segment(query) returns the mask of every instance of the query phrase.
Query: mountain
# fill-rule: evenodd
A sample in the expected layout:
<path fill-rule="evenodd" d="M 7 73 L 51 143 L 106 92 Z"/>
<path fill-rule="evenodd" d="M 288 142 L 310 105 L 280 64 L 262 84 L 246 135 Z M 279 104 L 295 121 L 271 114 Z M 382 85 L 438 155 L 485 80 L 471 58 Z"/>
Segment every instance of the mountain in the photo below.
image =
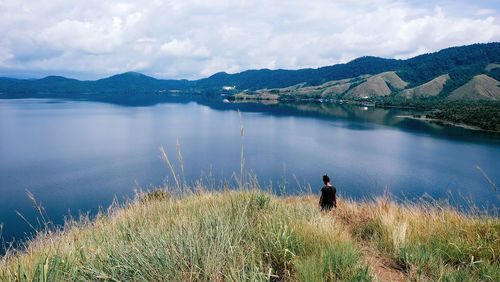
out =
<path fill-rule="evenodd" d="M 412 87 L 429 81 L 434 78 L 444 74 L 448 74 L 459 83 L 468 78 L 472 78 L 473 74 L 481 73 L 491 63 L 500 62 L 500 43 L 489 43 L 487 44 L 477 44 L 466 46 L 448 48 L 435 53 L 421 55 L 407 60 L 386 59 L 374 57 L 362 57 L 345 64 L 340 64 L 314 69 L 302 69 L 294 71 L 288 70 L 276 70 L 272 71 L 267 69 L 246 71 L 236 74 L 218 73 L 208 78 L 197 81 L 197 85 L 207 87 L 230 85 L 234 85 L 239 89 L 248 89 L 253 90 L 267 88 L 281 88 L 305 82 L 307 86 L 316 86 L 331 81 L 352 78 L 367 74 L 373 75 L 389 71 L 397 71 L 403 80 L 409 82 Z"/>
<path fill-rule="evenodd" d="M 119 97 L 140 96 L 155 97 L 166 96 L 178 93 L 214 96 L 241 93 L 240 97 L 278 97 L 275 99 L 318 98 L 351 99 L 370 99 L 382 97 L 392 97 L 404 99 L 443 99 L 500 100 L 498 82 L 500 78 L 500 43 L 488 43 L 448 48 L 434 53 L 426 54 L 405 60 L 389 59 L 368 56 L 359 58 L 347 63 L 324 67 L 293 70 L 273 69 L 249 70 L 234 74 L 220 72 L 206 78 L 194 81 L 157 79 L 135 72 L 129 72 L 94 81 L 83 81 L 56 76 L 52 76 L 35 80 L 27 80 L 0 78 L 0 97 L 8 98 L 27 97 Z"/>
<path fill-rule="evenodd" d="M 253 90 L 267 88 L 278 88 L 290 86 L 301 83 L 305 83 L 308 85 L 319 85 L 329 81 L 355 77 L 366 74 L 375 74 L 400 68 L 405 61 L 390 59 L 386 59 L 374 57 L 362 57 L 345 64 L 341 64 L 313 69 L 285 70 L 271 70 L 267 69 L 257 70 L 250 70 L 235 74 L 228 74 L 223 72 L 215 74 L 205 79 L 202 79 L 196 82 L 197 86 L 203 88 L 219 88 L 225 85 L 234 85 L 238 89 L 248 89 Z"/>
<path fill-rule="evenodd" d="M 175 92 L 187 90 L 194 83 L 187 80 L 162 80 L 151 77 L 135 72 L 129 72 L 94 81 L 83 81 L 57 76 L 50 76 L 40 79 L 35 80 L 5 79 L 0 78 L 0 97 L 12 98 L 21 97 L 73 97 L 77 98 L 84 97 L 94 97 L 128 95 L 144 95 Z"/>
<path fill-rule="evenodd" d="M 302 81 L 292 87 L 270 87 L 276 82 L 268 82 L 266 88 L 259 89 L 245 88 L 241 91 L 246 95 L 237 96 L 249 98 L 252 93 L 257 97 L 269 97 L 264 95 L 267 91 L 277 95 L 279 99 L 321 98 L 325 99 L 370 99 L 384 97 L 391 97 L 401 99 L 434 99 L 491 100 L 500 100 L 499 87 L 495 80 L 500 81 L 500 42 L 448 48 L 435 53 L 421 55 L 407 60 L 398 60 L 364 57 L 346 64 L 317 69 L 308 69 L 309 77 L 303 77 Z M 232 75 L 225 75 L 227 80 L 241 78 L 246 72 Z M 316 85 L 316 81 L 324 81 L 329 79 L 333 80 Z M 242 89 L 236 80 L 234 84 L 237 89 Z M 258 84 L 265 84 L 265 80 L 261 79 Z M 295 79 L 287 83 L 296 83 Z M 365 64 L 365 69 L 359 68 Z"/>
<path fill-rule="evenodd" d="M 108 89 L 112 91 L 125 91 L 129 90 L 142 91 L 150 91 L 175 90 L 185 90 L 193 83 L 186 80 L 165 80 L 153 78 L 137 72 L 129 72 L 121 74 L 115 75 L 107 78 L 98 80 L 93 83 L 96 90 L 101 89 Z"/>

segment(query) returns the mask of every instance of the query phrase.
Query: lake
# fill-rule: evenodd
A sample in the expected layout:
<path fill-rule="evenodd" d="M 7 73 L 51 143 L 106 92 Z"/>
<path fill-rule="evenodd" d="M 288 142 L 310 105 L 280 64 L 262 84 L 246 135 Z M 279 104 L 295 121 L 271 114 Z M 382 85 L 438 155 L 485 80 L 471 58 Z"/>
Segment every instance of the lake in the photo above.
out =
<path fill-rule="evenodd" d="M 3 224 L 2 236 L 6 242 L 24 238 L 31 229 L 16 212 L 20 212 L 31 223 L 36 224 L 36 213 L 25 191 L 30 191 L 56 224 L 61 224 L 65 216 L 88 212 L 93 214 L 111 204 L 115 196 L 119 201 L 134 194 L 134 189 L 141 188 L 145 190 L 168 183 L 174 184 L 169 167 L 160 157 L 159 146 L 164 146 L 170 160 L 178 173 L 182 175 L 177 155 L 177 140 L 182 154 L 186 183 L 193 184 L 199 180 L 209 187 L 215 186 L 225 179 L 230 186 L 237 186 L 235 175 L 239 176 L 241 147 L 243 141 L 245 171 L 253 171 L 264 189 L 271 189 L 277 193 L 298 193 L 310 190 L 317 194 L 322 186 L 321 178 L 324 173 L 328 173 L 341 196 L 359 199 L 389 192 L 400 198 L 414 199 L 426 195 L 438 200 L 448 199 L 461 206 L 470 198 L 479 206 L 491 212 L 500 205 L 498 195 L 476 165 L 481 168 L 494 183 L 500 183 L 500 136 L 432 124 L 401 117 L 415 112 L 403 110 L 320 103 L 266 105 L 262 104 L 240 104 L 179 99 L 152 105 L 123 105 L 86 101 L 73 101 L 53 99 L 20 99 L 15 100 L 0 100 L 0 220 Z M 241 109 L 244 137 L 242 142 L 238 109 Z"/>

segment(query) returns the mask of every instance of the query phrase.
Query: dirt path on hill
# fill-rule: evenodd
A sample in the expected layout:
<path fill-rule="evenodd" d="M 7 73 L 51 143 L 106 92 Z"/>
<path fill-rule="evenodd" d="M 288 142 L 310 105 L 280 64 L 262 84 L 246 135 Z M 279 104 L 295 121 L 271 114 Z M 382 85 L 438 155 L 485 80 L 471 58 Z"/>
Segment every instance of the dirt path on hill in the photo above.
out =
<path fill-rule="evenodd" d="M 381 252 L 374 246 L 370 242 L 355 238 L 353 234 L 353 224 L 348 217 L 339 216 L 333 213 L 333 217 L 341 223 L 346 230 L 349 230 L 352 240 L 359 248 L 369 266 L 369 271 L 374 277 L 374 281 L 408 281 L 409 279 L 408 273 L 403 269 L 389 256 Z"/>
<path fill-rule="evenodd" d="M 369 264 L 369 270 L 374 277 L 375 275 L 375 281 L 406 281 L 409 279 L 407 275 L 404 270 L 399 267 L 392 259 L 387 256 L 382 254 L 378 251 L 371 247 L 367 246 L 361 247 L 361 251 L 364 255 L 366 260 Z"/>

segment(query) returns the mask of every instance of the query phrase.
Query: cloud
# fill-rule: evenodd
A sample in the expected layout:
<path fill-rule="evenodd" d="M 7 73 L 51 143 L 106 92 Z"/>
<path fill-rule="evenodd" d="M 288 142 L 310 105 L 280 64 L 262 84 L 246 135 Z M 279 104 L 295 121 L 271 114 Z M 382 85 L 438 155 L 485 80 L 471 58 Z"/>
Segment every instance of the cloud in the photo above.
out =
<path fill-rule="evenodd" d="M 114 17 L 106 21 L 86 21 L 70 20 L 66 19 L 58 23 L 43 30 L 37 37 L 39 43 L 57 50 L 63 50 L 80 51 L 91 54 L 96 54 L 111 53 L 116 47 L 121 45 L 122 41 L 122 20 L 118 17 Z"/>
<path fill-rule="evenodd" d="M 479 16 L 486 15 L 493 15 L 497 12 L 495 10 L 491 9 L 480 9 L 476 11 L 475 14 Z"/>
<path fill-rule="evenodd" d="M 174 39 L 162 45 L 160 48 L 164 53 L 164 54 L 175 57 L 182 57 L 203 58 L 207 58 L 210 56 L 210 52 L 207 48 L 202 46 L 200 47 L 195 46 L 189 39 L 181 40 Z"/>
<path fill-rule="evenodd" d="M 0 34 L 0 76 L 37 74 L 77 75 L 80 79 L 92 79 L 132 70 L 159 77 L 196 79 L 221 71 L 232 73 L 248 69 L 317 67 L 345 62 L 364 55 L 404 58 L 453 46 L 483 42 L 500 41 L 500 9 L 494 0 L 473 4 L 463 1 L 431 1 L 367 0 L 363 1 L 293 0 L 285 2 L 268 0 L 240 1 L 218 0 L 208 1 L 190 0 L 152 1 L 145 4 L 141 1 L 71 1 L 55 0 L 50 2 L 5 0 L 0 3 Z"/>

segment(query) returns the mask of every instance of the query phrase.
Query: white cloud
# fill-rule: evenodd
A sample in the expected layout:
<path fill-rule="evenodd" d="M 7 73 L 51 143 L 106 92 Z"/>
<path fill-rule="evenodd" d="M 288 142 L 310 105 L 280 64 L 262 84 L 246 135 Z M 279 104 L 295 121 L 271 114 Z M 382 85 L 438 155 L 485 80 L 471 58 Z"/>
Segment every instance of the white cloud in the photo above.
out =
<path fill-rule="evenodd" d="M 82 51 L 91 54 L 111 53 L 114 49 L 122 43 L 122 20 L 118 17 L 114 17 L 106 21 L 98 22 L 71 20 L 64 20 L 43 30 L 37 37 L 41 44 L 60 50 Z"/>
<path fill-rule="evenodd" d="M 79 73 L 78 79 L 96 78 L 131 70 L 166 78 L 196 78 L 205 77 L 219 71 L 236 72 L 247 69 L 316 67 L 349 61 L 359 56 L 370 55 L 386 57 L 406 58 L 452 46 L 483 42 L 500 41 L 500 9 L 494 1 L 471 3 L 460 1 L 423 1 L 377 0 L 353 1 L 307 0 L 271 1 L 267 0 L 241 1 L 217 0 L 210 1 L 188 0 L 155 1 L 151 2 L 103 0 L 73 1 L 54 0 L 49 2 L 4 0 L 0 2 L 0 35 L 0 76 L 35 72 L 41 75 L 56 74 L 61 75 Z"/>
<path fill-rule="evenodd" d="M 206 58 L 210 56 L 210 52 L 207 48 L 202 46 L 200 47 L 195 46 L 189 39 L 181 40 L 174 39 L 162 45 L 160 49 L 166 54 L 170 56 L 179 57 Z"/>
<path fill-rule="evenodd" d="M 492 15 L 496 13 L 496 11 L 492 9 L 480 9 L 478 10 L 477 10 L 475 14 L 480 16 L 485 15 Z"/>

